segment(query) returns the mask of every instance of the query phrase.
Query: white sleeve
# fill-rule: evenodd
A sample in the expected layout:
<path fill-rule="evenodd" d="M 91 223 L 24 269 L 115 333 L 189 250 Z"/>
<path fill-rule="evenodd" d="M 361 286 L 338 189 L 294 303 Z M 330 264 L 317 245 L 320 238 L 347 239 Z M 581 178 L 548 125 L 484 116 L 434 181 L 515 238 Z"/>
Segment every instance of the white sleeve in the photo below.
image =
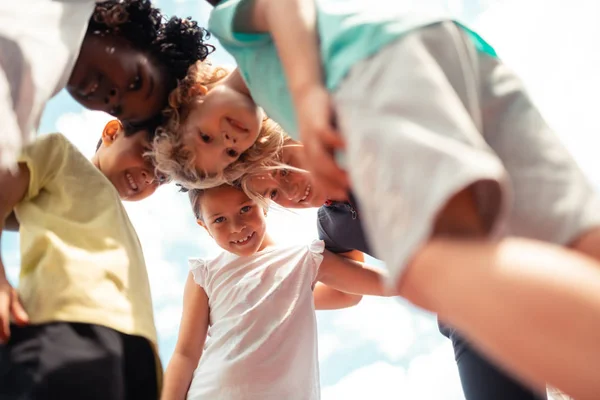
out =
<path fill-rule="evenodd" d="M 192 273 L 195 283 L 202 287 L 206 290 L 206 286 L 208 279 L 208 262 L 203 259 L 189 259 L 188 263 L 191 274 Z"/>
<path fill-rule="evenodd" d="M 325 249 L 325 244 L 323 240 L 316 240 L 311 243 L 308 247 L 311 263 L 311 272 L 312 276 L 311 277 L 313 287 L 316 282 L 320 266 L 323 260 L 323 253 Z"/>

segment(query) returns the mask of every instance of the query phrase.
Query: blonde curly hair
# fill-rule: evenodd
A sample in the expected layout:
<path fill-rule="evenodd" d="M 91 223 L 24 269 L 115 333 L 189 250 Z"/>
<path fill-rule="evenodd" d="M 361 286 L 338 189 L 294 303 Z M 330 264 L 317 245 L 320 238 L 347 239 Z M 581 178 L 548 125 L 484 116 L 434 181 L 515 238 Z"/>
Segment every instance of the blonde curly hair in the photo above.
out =
<path fill-rule="evenodd" d="M 272 159 L 278 155 L 283 144 L 284 136 L 282 128 L 268 117 L 264 119 L 257 139 L 253 145 L 238 157 L 239 158 L 219 174 L 208 174 L 195 168 L 195 155 L 193 151 L 183 144 L 182 126 L 189 114 L 191 107 L 205 92 L 205 86 L 219 82 L 230 73 L 226 68 L 212 66 L 209 62 L 203 61 L 191 66 L 186 77 L 181 81 L 176 89 L 169 95 L 168 108 L 163 111 L 165 122 L 157 129 L 151 154 L 157 170 L 179 183 L 183 187 L 189 189 L 205 189 L 227 184 L 232 184 L 248 173 L 265 165 L 270 164 Z"/>

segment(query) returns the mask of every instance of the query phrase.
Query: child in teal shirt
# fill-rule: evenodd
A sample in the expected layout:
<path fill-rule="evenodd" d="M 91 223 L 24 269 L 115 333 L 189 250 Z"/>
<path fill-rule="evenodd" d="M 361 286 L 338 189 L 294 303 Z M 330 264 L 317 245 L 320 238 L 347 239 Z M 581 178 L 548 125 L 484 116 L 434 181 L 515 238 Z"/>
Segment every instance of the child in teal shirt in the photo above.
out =
<path fill-rule="evenodd" d="M 404 1 L 280 0 L 228 0 L 219 2 L 209 19 L 209 30 L 236 59 L 241 74 L 254 100 L 292 136 L 302 138 L 316 182 L 335 198 L 343 198 L 349 185 L 344 171 L 334 163 L 333 152 L 344 145 L 348 175 L 363 216 L 364 227 L 376 256 L 384 260 L 391 274 L 390 285 L 416 304 L 439 313 L 441 318 L 461 329 L 474 343 L 533 386 L 543 387 L 547 380 L 577 397 L 593 397 L 600 389 L 590 373 L 594 370 L 587 361 L 574 368 L 575 362 L 600 352 L 591 337 L 595 329 L 568 333 L 545 330 L 548 346 L 526 346 L 516 351 L 515 342 L 507 339 L 517 321 L 536 321 L 537 328 L 528 323 L 520 325 L 519 337 L 532 338 L 544 321 L 558 327 L 577 314 L 583 323 L 600 319 L 600 308 L 595 294 L 582 299 L 575 265 L 550 267 L 557 259 L 549 246 L 502 239 L 510 234 L 573 247 L 589 254 L 600 245 L 600 199 L 573 159 L 542 119 L 517 77 L 497 58 L 492 48 L 481 38 L 443 13 Z M 494 326 L 487 316 L 474 319 L 475 306 L 486 307 L 490 316 L 499 299 L 491 295 L 519 291 L 526 292 L 518 307 L 496 315 L 503 326 Z M 533 298 L 574 305 L 573 298 L 580 298 L 577 310 L 549 315 L 536 308 Z M 417 262 L 441 234 L 452 238 L 428 263 Z M 439 302 L 454 290 L 467 300 L 462 308 L 443 309 L 450 306 Z M 449 273 L 438 265 L 452 268 L 453 279 L 471 277 L 453 289 L 451 279 L 433 290 L 439 276 Z M 539 250 L 539 259 L 518 258 L 504 264 L 509 247 L 520 255 Z M 585 283 L 600 284 L 600 270 L 594 268 Z M 528 279 L 519 279 L 510 264 L 532 273 Z M 569 371 L 565 370 L 559 354 L 568 355 L 573 361 Z M 512 278 L 500 280 L 493 265 Z M 560 291 L 547 280 L 562 280 Z M 468 281 L 478 283 L 470 293 Z M 540 259 L 545 268 L 535 268 Z M 476 287 L 488 287 L 486 293 Z"/>

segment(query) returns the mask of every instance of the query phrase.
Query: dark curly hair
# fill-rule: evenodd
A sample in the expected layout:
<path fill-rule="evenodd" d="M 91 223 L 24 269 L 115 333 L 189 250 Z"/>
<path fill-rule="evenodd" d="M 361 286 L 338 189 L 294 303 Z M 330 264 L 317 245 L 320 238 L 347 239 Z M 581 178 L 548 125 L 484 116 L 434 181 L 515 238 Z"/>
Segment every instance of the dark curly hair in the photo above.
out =
<path fill-rule="evenodd" d="M 152 5 L 151 0 L 109 0 L 102 3 L 97 4 L 89 23 L 86 35 L 100 33 L 117 35 L 126 39 L 135 47 L 152 55 L 158 63 L 166 67 L 168 76 L 167 87 L 167 94 L 176 88 L 178 81 L 185 77 L 189 67 L 198 61 L 202 61 L 216 49 L 205 41 L 211 37 L 207 30 L 201 27 L 190 17 L 184 19 L 172 16 L 168 21 L 160 10 Z M 140 124 L 125 126 L 127 135 L 143 128 L 153 132 L 162 120 L 158 114 L 154 119 Z M 169 100 L 165 97 L 165 106 Z"/>

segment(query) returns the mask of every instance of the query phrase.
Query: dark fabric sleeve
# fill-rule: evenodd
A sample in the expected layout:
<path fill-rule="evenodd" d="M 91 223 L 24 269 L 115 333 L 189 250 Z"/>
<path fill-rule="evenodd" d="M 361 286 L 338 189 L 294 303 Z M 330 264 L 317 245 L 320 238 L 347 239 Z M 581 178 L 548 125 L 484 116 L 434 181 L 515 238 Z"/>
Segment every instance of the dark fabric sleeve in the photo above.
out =
<path fill-rule="evenodd" d="M 335 240 L 334 229 L 331 229 L 334 227 L 335 221 L 333 214 L 329 213 L 326 205 L 319 208 L 317 215 L 317 224 L 319 239 L 324 241 L 325 245 L 325 249 L 330 251 L 334 253 L 343 253 L 348 252 L 354 250 L 352 249 L 343 247 L 339 245 Z"/>

